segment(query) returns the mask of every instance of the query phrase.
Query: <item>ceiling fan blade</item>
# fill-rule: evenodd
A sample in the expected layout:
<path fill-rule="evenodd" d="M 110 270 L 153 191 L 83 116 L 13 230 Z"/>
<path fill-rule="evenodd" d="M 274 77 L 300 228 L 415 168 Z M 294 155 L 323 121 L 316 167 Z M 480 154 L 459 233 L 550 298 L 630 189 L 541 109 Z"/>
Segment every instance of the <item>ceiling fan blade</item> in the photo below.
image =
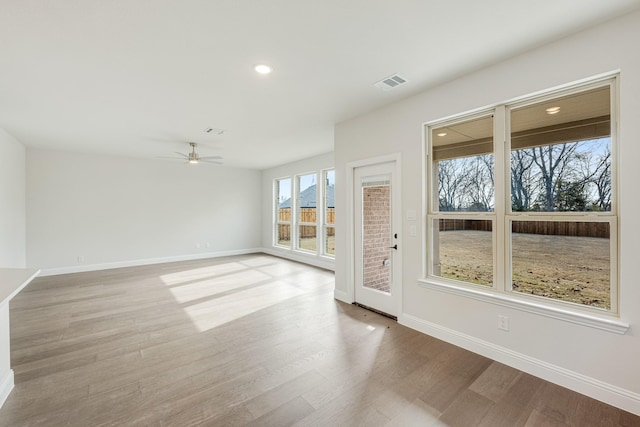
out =
<path fill-rule="evenodd" d="M 205 163 L 215 164 L 222 165 L 223 163 L 222 161 L 212 160 L 204 160 L 201 158 L 200 157 L 199 161 Z"/>
<path fill-rule="evenodd" d="M 205 156 L 203 157 L 199 157 L 199 160 L 220 160 L 224 158 L 221 156 Z"/>
<path fill-rule="evenodd" d="M 186 154 L 179 152 L 174 152 L 174 153 L 179 155 L 187 159 L 190 157 Z"/>
<path fill-rule="evenodd" d="M 156 158 L 165 159 L 170 159 L 175 160 L 184 161 L 184 158 L 180 157 L 172 156 L 156 156 Z"/>

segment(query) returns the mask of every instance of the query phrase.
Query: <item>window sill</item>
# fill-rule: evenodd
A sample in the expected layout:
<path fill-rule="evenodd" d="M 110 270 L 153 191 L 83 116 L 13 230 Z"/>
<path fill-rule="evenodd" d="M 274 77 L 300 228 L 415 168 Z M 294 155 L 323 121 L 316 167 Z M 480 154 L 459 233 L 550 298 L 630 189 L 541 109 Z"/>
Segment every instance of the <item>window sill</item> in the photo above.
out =
<path fill-rule="evenodd" d="M 307 250 L 301 249 L 295 249 L 290 247 L 273 244 L 272 249 L 279 251 L 283 251 L 291 253 L 300 254 L 305 255 L 312 256 L 332 262 L 335 261 L 335 255 L 320 254 L 314 251 Z"/>
<path fill-rule="evenodd" d="M 417 283 L 426 288 L 474 299 L 493 304 L 568 322 L 602 330 L 619 334 L 625 334 L 629 328 L 629 324 L 623 322 L 608 316 L 600 316 L 596 314 L 585 313 L 554 306 L 533 301 L 528 301 L 511 295 L 501 294 L 494 292 L 477 289 L 468 288 L 444 283 L 439 283 L 425 279 L 419 279 Z"/>
<path fill-rule="evenodd" d="M 272 255 L 315 266 L 326 270 L 335 271 L 335 259 L 326 257 L 313 253 L 294 250 L 287 248 L 274 246 L 263 248 L 263 252 Z"/>

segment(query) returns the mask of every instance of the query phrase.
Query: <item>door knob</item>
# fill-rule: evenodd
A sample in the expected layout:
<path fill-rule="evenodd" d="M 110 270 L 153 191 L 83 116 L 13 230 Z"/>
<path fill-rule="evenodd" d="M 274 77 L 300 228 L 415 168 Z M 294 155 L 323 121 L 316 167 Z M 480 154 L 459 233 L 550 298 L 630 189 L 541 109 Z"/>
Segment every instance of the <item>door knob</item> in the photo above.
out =
<path fill-rule="evenodd" d="M 390 247 L 389 248 L 397 250 L 398 249 L 398 245 L 396 243 L 394 246 Z"/>

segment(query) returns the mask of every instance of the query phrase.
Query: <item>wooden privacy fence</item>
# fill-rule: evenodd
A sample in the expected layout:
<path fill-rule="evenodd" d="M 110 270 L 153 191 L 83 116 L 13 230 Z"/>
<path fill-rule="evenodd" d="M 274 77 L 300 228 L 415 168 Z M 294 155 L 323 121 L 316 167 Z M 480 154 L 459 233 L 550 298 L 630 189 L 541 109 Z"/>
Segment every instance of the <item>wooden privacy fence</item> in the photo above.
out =
<path fill-rule="evenodd" d="M 464 230 L 487 231 L 492 231 L 492 221 L 488 220 L 478 220 L 456 219 L 439 219 L 439 231 L 460 231 Z"/>
<path fill-rule="evenodd" d="M 512 232 L 515 233 L 585 237 L 610 238 L 609 222 L 546 221 L 512 221 Z M 469 230 L 484 231 L 492 231 L 492 221 L 488 220 L 446 219 L 439 219 L 439 231 Z"/>
<path fill-rule="evenodd" d="M 300 210 L 299 223 L 315 223 L 317 218 L 316 213 L 316 208 L 301 208 Z M 289 224 L 278 224 L 278 235 L 280 240 L 290 240 L 291 230 Z M 309 238 L 316 237 L 316 226 L 300 226 L 300 238 Z M 280 208 L 278 214 L 278 220 L 284 222 L 291 222 L 291 208 Z M 326 212 L 326 222 L 329 224 L 335 224 L 335 208 L 329 208 Z M 327 228 L 327 236 L 333 236 L 335 232 L 335 228 Z"/>
<path fill-rule="evenodd" d="M 551 235 L 572 236 L 585 237 L 610 238 L 610 230 L 608 222 L 576 222 L 542 221 L 512 221 L 512 231 L 515 233 L 521 233 L 545 235 Z"/>

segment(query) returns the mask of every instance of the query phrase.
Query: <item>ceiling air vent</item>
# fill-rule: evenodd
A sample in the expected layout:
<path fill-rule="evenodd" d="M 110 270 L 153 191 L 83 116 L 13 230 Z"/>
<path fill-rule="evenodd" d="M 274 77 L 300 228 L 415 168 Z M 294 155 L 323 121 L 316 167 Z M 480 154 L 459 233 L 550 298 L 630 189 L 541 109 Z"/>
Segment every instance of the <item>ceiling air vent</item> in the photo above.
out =
<path fill-rule="evenodd" d="M 224 129 L 214 128 L 209 127 L 204 130 L 205 133 L 211 134 L 220 135 L 224 134 L 225 130 Z"/>
<path fill-rule="evenodd" d="M 392 74 L 394 75 L 389 76 L 374 84 L 374 86 L 380 88 L 384 90 L 389 90 L 397 87 L 406 83 L 408 83 L 406 79 L 396 74 Z"/>

